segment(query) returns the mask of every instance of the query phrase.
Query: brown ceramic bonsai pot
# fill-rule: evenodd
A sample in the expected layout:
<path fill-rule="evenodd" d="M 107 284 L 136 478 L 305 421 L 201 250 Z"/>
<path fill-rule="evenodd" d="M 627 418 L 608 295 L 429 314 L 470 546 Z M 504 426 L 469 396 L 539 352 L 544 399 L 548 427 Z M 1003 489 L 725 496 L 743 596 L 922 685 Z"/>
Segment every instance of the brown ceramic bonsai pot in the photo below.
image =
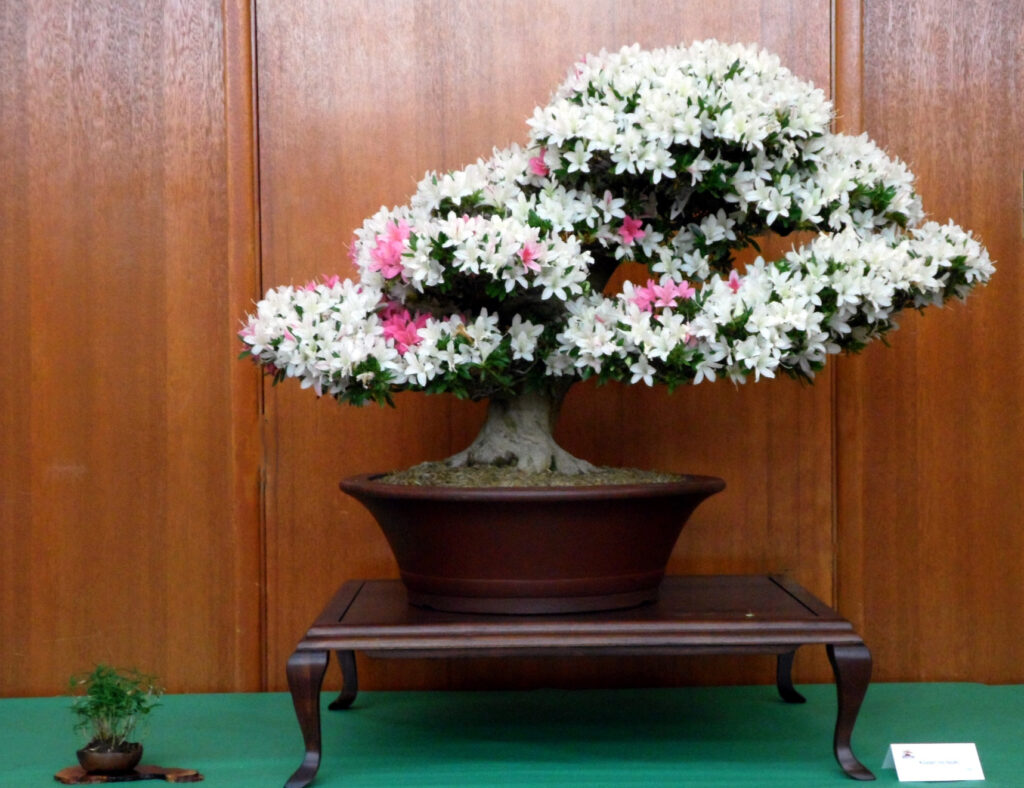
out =
<path fill-rule="evenodd" d="M 143 746 L 139 743 L 126 743 L 123 749 L 106 751 L 95 747 L 97 743 L 93 742 L 76 752 L 80 764 L 87 773 L 101 775 L 120 775 L 132 773 L 142 758 Z"/>
<path fill-rule="evenodd" d="M 352 477 L 341 481 L 340 488 L 363 504 L 376 518 L 395 555 L 411 604 L 445 611 L 512 614 L 569 613 L 632 607 L 655 599 L 671 552 L 688 517 L 700 502 L 725 487 L 725 482 L 717 477 L 685 476 L 673 482 L 586 487 L 488 488 L 440 487 L 387 484 L 379 474 Z"/>

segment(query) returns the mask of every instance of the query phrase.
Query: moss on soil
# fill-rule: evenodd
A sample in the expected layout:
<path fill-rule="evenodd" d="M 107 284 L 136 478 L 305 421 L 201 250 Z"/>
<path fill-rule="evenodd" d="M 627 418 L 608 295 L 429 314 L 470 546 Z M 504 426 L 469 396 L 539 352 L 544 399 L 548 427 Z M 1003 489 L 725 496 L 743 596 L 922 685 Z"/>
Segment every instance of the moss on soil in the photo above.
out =
<path fill-rule="evenodd" d="M 380 478 L 382 482 L 415 486 L 490 487 L 534 487 L 620 485 L 678 481 L 684 477 L 674 474 L 627 468 L 599 467 L 595 471 L 582 474 L 568 474 L 556 472 L 530 473 L 511 467 L 479 466 L 452 468 L 441 462 L 427 462 L 401 471 L 397 471 Z"/>

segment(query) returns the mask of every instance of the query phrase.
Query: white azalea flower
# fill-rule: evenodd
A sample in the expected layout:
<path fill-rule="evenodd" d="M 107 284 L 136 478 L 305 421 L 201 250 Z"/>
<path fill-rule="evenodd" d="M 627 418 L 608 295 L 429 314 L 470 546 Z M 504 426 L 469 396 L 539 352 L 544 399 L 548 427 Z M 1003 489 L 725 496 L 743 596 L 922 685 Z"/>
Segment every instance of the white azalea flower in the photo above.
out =
<path fill-rule="evenodd" d="M 427 173 L 406 206 L 379 209 L 356 230 L 350 253 L 358 277 L 274 288 L 256 305 L 239 335 L 249 355 L 277 379 L 294 376 L 303 387 L 355 402 L 385 400 L 394 388 L 436 388 L 449 374 L 464 397 L 594 373 L 635 384 L 687 383 L 789 374 L 810 379 L 829 354 L 854 349 L 894 328 L 897 310 L 941 303 L 989 280 L 995 268 L 979 241 L 954 224 L 927 223 L 908 168 L 863 136 L 830 133 L 832 109 L 822 92 L 781 66 L 776 57 L 754 47 L 707 41 L 647 51 L 635 46 L 599 53 L 577 64 L 546 106 L 533 112 L 528 139 L 451 173 Z M 770 231 L 818 234 L 777 261 L 756 261 L 729 271 L 738 247 Z M 617 261 L 630 259 L 648 267 L 636 284 L 626 281 L 619 293 L 602 294 Z M 556 341 L 539 343 L 547 328 Z"/>

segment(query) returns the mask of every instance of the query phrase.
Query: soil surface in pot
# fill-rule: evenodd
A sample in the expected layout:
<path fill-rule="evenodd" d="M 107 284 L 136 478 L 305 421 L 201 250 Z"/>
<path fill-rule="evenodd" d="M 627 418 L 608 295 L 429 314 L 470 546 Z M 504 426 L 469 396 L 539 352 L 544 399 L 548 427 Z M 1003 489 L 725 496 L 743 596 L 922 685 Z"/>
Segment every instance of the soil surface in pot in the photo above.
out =
<path fill-rule="evenodd" d="M 591 472 L 580 474 L 570 474 L 555 472 L 536 473 L 523 471 L 513 467 L 478 466 L 455 468 L 450 467 L 441 462 L 426 462 L 407 469 L 391 473 L 379 478 L 379 482 L 417 486 L 487 487 L 546 487 L 628 485 L 679 481 L 683 477 L 675 474 L 628 468 L 600 467 Z"/>

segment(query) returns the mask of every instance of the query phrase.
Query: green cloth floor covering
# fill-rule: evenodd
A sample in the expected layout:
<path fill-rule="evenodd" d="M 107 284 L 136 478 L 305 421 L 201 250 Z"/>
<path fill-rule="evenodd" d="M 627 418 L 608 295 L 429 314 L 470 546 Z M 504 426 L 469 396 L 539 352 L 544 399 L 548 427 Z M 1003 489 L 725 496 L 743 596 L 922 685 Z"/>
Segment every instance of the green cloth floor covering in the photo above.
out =
<path fill-rule="evenodd" d="M 808 704 L 785 705 L 768 686 L 588 691 L 541 690 L 522 692 L 363 692 L 349 711 L 323 713 L 324 757 L 315 786 L 389 786 L 604 786 L 693 786 L 824 787 L 856 785 L 838 769 L 830 749 L 837 703 L 832 685 L 803 685 Z M 895 772 L 880 767 L 890 742 L 976 741 L 987 781 L 961 784 L 998 788 L 1024 788 L 1024 685 L 990 686 L 975 684 L 876 684 L 871 686 L 852 739 L 856 754 L 879 778 L 875 785 L 897 784 Z M 151 717 L 143 763 L 199 769 L 210 788 L 281 786 L 301 760 L 303 746 L 288 694 L 169 695 Z M 75 762 L 74 751 L 81 743 L 72 733 L 66 698 L 0 699 L 0 787 L 54 786 L 53 773 Z"/>

